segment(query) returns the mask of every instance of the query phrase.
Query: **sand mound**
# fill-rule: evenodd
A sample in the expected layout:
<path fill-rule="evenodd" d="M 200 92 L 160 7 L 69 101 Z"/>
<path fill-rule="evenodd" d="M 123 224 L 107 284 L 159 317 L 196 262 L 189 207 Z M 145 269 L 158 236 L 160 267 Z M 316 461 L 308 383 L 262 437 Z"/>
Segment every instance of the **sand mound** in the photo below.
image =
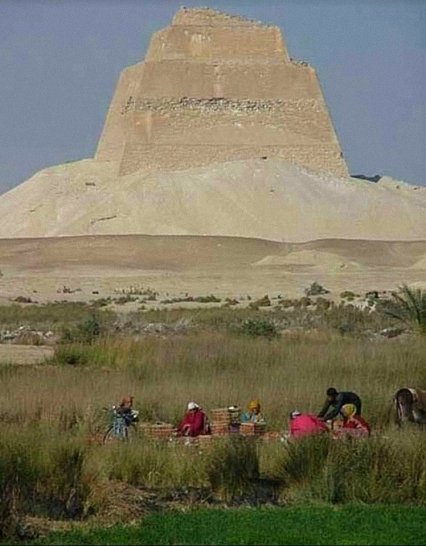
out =
<path fill-rule="evenodd" d="M 300 250 L 302 251 L 292 252 L 284 256 L 278 255 L 267 256 L 253 265 L 260 266 L 298 266 L 311 267 L 315 269 L 338 270 L 358 270 L 362 268 L 361 264 L 354 261 L 349 261 L 337 254 L 312 250 Z"/>
<path fill-rule="evenodd" d="M 0 238 L 114 234 L 201 235 L 253 237 L 277 241 L 299 242 L 327 238 L 392 240 L 420 240 L 426 237 L 426 188 L 402 192 L 394 187 L 361 180 L 314 173 L 279 160 L 255 159 L 223 163 L 181 171 L 148 174 L 140 172 L 118 178 L 112 163 L 84 160 L 43 170 L 24 183 L 0 197 Z"/>

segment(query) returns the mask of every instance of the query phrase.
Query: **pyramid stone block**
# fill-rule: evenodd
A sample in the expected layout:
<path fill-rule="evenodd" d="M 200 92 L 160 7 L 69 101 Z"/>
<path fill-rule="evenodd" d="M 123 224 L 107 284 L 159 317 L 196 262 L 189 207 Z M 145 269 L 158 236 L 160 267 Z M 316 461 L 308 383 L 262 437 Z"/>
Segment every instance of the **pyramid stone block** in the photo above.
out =
<path fill-rule="evenodd" d="M 107 117 L 96 154 L 96 160 L 115 162 L 120 176 L 137 171 L 179 170 L 233 160 L 276 157 L 317 170 L 346 176 L 348 172 L 315 71 L 311 66 L 291 60 L 279 28 L 222 13 L 208 8 L 183 9 L 175 15 L 171 25 L 153 35 L 145 61 L 125 69 L 121 75 Z"/>

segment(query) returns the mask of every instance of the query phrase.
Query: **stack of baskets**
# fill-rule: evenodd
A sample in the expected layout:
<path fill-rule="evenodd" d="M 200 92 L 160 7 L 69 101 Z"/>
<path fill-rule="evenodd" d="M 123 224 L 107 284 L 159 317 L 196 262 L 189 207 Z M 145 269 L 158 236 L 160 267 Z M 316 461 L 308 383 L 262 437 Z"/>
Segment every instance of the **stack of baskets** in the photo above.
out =
<path fill-rule="evenodd" d="M 244 436 L 259 436 L 263 435 L 266 431 L 266 423 L 265 423 L 246 422 L 248 423 L 241 423 L 240 428 L 240 433 Z"/>
<path fill-rule="evenodd" d="M 154 438 L 167 439 L 171 437 L 174 430 L 173 424 L 163 423 L 156 423 L 158 424 L 153 424 L 148 428 L 146 429 L 146 433 Z"/>
<path fill-rule="evenodd" d="M 239 416 L 240 412 L 239 407 L 233 406 L 228 408 L 219 408 L 211 410 L 212 421 L 211 426 L 212 435 L 219 436 L 224 436 L 229 434 L 233 432 L 238 432 L 239 428 Z"/>

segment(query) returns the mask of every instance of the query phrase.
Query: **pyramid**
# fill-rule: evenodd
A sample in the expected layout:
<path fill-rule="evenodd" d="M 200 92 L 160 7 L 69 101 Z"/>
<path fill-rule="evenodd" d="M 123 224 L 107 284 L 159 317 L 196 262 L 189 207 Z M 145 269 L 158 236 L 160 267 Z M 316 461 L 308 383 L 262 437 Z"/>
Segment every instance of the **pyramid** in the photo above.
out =
<path fill-rule="evenodd" d="M 183 235 L 248 237 L 297 243 L 320 239 L 368 239 L 391 241 L 424 241 L 426 232 L 426 189 L 385 177 L 376 183 L 347 176 L 347 170 L 315 72 L 311 67 L 291 61 L 279 29 L 207 9 L 183 9 L 178 12 L 171 25 L 153 36 L 145 61 L 123 71 L 109 111 L 95 158 L 46 168 L 0 197 L 0 238 L 138 234 L 179 236 Z M 334 255 L 307 256 L 313 267 L 341 266 Z M 271 256 L 267 261 L 282 263 L 282 258 Z"/>
<path fill-rule="evenodd" d="M 174 17 L 171 25 L 155 33 L 152 37 L 145 61 L 124 69 L 120 76 L 97 149 L 95 159 L 113 163 L 120 177 L 140 170 L 149 171 L 180 170 L 233 160 L 278 158 L 319 171 L 327 171 L 340 176 L 348 176 L 347 167 L 314 69 L 305 63 L 295 62 L 290 58 L 279 28 L 206 8 L 182 9 Z"/>

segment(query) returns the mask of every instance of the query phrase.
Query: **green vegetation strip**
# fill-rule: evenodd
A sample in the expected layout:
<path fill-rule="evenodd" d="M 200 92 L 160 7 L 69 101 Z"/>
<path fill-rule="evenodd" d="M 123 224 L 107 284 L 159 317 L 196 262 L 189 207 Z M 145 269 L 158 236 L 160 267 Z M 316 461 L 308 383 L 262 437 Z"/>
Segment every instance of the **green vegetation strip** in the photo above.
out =
<path fill-rule="evenodd" d="M 426 544 L 426 536 L 424 523 L 426 519 L 426 507 L 346 505 L 341 507 L 324 506 L 314 507 L 265 508 L 261 509 L 248 508 L 240 509 L 199 509 L 186 512 L 158 513 L 147 517 L 137 526 L 118 526 L 107 529 L 98 528 L 86 531 L 76 531 L 52 534 L 37 542 L 37 544 L 158 544 L 169 545 L 176 544 L 185 545 L 200 544 L 223 545 L 251 544 L 286 545 L 352 545 L 421 545 Z"/>

